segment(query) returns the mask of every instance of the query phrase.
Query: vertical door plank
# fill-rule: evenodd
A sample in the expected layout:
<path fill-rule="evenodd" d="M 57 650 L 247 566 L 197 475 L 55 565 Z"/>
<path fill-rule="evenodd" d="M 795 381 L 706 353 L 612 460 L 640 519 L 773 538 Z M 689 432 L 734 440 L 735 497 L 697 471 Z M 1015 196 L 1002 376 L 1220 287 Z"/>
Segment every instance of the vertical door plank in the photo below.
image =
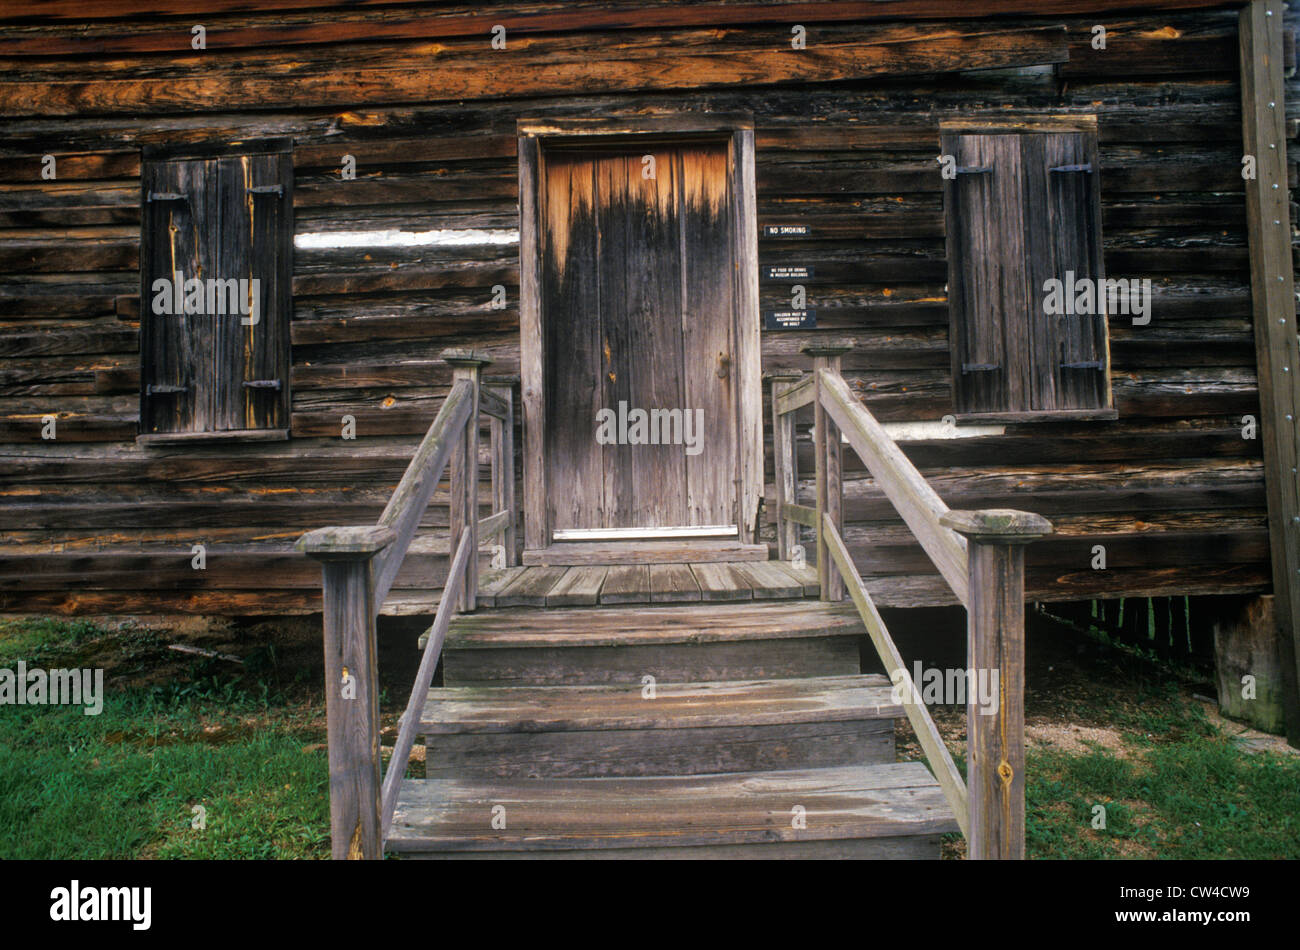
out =
<path fill-rule="evenodd" d="M 680 166 L 669 147 L 657 146 L 603 157 L 600 162 L 601 320 L 605 333 L 606 406 L 616 411 L 623 400 L 629 411 L 680 408 L 684 401 L 681 325 L 681 269 L 677 180 Z M 606 526 L 625 528 L 685 525 L 685 455 L 683 445 L 629 444 L 602 446 L 607 480 L 614 494 L 607 499 Z M 653 178 L 644 174 L 646 154 L 654 157 Z"/>
<path fill-rule="evenodd" d="M 722 525 L 736 523 L 737 425 L 736 387 L 739 374 L 734 322 L 734 283 L 722 277 L 729 274 L 734 253 L 726 144 L 681 148 L 679 155 L 682 165 L 681 187 L 682 333 L 684 360 L 685 406 L 694 417 L 703 416 L 703 430 L 696 433 L 699 454 L 685 454 L 686 525 Z"/>
<path fill-rule="evenodd" d="M 544 382 L 547 482 L 557 488 L 546 496 L 551 530 L 601 526 L 604 485 L 601 451 L 595 437 L 597 412 L 603 405 L 600 309 L 599 267 L 600 253 L 596 223 L 597 199 L 594 162 L 587 156 L 564 152 L 546 155 L 543 162 L 544 210 L 542 229 L 542 302 L 545 324 L 542 335 L 545 349 Z"/>

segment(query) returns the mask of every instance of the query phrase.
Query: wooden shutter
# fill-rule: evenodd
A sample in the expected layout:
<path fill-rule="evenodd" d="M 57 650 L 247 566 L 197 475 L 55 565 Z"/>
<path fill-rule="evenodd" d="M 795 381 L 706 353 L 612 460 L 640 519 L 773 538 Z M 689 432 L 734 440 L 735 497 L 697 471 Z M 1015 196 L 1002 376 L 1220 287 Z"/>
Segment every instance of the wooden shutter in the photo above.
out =
<path fill-rule="evenodd" d="M 1048 316 L 1044 311 L 1045 281 L 1090 278 L 1100 287 L 1102 267 L 1096 140 L 1092 133 L 943 134 L 943 154 L 954 156 L 956 176 L 945 180 L 945 194 L 954 406 L 960 414 L 1004 414 L 1092 410 L 1111 406 L 1105 315 Z"/>
<path fill-rule="evenodd" d="M 145 161 L 142 176 L 143 201 L 141 343 L 142 365 L 141 432 L 145 437 L 287 429 L 289 417 L 289 333 L 292 255 L 292 155 L 277 153 Z M 246 280 L 249 290 L 258 279 L 257 323 L 245 325 L 242 313 L 209 313 L 205 304 L 217 302 L 205 292 L 204 314 L 154 313 L 154 282 L 161 277 L 173 281 L 178 271 L 183 279 Z"/>
<path fill-rule="evenodd" d="M 1104 274 L 1101 239 L 1096 137 L 1089 133 L 1044 133 L 1023 136 L 1023 160 L 1026 176 L 1026 241 L 1033 250 L 1029 263 L 1033 308 L 1030 358 L 1035 368 L 1029 409 L 1044 411 L 1098 409 L 1110 406 L 1106 303 L 1101 291 Z M 1066 293 L 1073 294 L 1069 284 L 1086 279 L 1097 289 L 1094 314 L 1045 315 L 1043 308 L 1044 284 L 1052 277 L 1065 283 Z"/>
<path fill-rule="evenodd" d="M 952 311 L 952 367 L 957 409 L 967 412 L 1005 411 L 1020 405 L 1024 388 L 1023 369 L 1015 342 L 1027 305 L 1022 202 L 1019 135 L 960 135 L 943 137 L 944 154 L 955 156 L 956 176 L 945 180 L 948 213 L 947 250 L 949 265 L 949 294 Z"/>
<path fill-rule="evenodd" d="M 211 319 L 205 314 L 166 313 L 174 301 L 160 299 L 154 288 L 156 280 L 174 281 L 178 272 L 183 280 L 214 271 L 215 249 L 208 237 L 213 229 L 214 162 L 203 160 L 149 162 L 142 169 L 141 320 L 141 431 L 146 434 L 208 431 L 212 424 L 211 385 Z"/>
<path fill-rule="evenodd" d="M 259 280 L 259 322 L 250 326 L 234 315 L 217 319 L 214 412 L 218 431 L 288 428 L 289 412 L 289 339 L 291 299 L 292 202 L 292 160 L 288 154 L 260 154 L 222 158 L 218 163 L 218 206 L 220 219 L 218 265 L 221 277 Z"/>

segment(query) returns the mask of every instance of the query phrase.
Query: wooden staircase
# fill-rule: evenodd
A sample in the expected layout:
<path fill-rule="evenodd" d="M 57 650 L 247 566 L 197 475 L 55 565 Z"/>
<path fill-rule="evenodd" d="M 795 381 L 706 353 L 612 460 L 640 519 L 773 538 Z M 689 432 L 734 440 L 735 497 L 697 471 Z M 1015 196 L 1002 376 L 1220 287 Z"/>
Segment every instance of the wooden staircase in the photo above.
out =
<path fill-rule="evenodd" d="M 483 354 L 449 349 L 453 385 L 376 525 L 324 527 L 303 535 L 297 547 L 322 564 L 332 854 L 336 858 L 378 859 L 387 852 L 430 857 L 936 857 L 941 834 L 960 830 L 974 859 L 1024 857 L 1024 547 L 1052 530 L 1037 514 L 1008 510 L 953 511 L 948 508 L 847 385 L 839 369 L 844 343 L 802 346 L 814 361 L 811 375 L 772 378 L 778 563 L 516 564 L 511 392 L 482 386 Z M 861 459 L 967 613 L 970 673 L 997 675 L 999 702 L 986 710 L 967 697 L 967 776 L 963 777 L 924 703 L 843 538 L 842 437 Z M 449 475 L 450 564 L 386 772 L 380 754 L 376 622 L 445 469 Z M 816 506 L 799 503 L 793 414 L 813 405 Z M 478 490 L 480 414 L 489 422 L 492 512 L 481 518 Z M 905 714 L 929 765 L 894 762 L 893 722 Z M 478 579 L 480 541 L 499 537 L 509 579 Z M 862 676 L 859 653 L 867 641 L 900 691 L 896 698 L 883 679 Z M 816 574 L 792 566 L 803 528 L 814 534 Z M 426 776 L 406 778 L 412 746 L 426 742 Z M 445 686 L 430 689 L 441 659 Z M 781 600 L 816 593 L 820 601 Z"/>
<path fill-rule="evenodd" d="M 860 676 L 859 639 L 866 632 L 852 607 L 803 601 L 630 608 L 491 609 L 453 619 L 444 647 L 444 687 L 429 690 L 418 729 L 426 744 L 426 778 L 403 781 L 385 849 L 418 857 L 875 857 L 938 857 L 940 834 L 959 830 L 942 791 L 924 764 L 895 762 L 894 721 L 904 713 L 884 676 Z"/>

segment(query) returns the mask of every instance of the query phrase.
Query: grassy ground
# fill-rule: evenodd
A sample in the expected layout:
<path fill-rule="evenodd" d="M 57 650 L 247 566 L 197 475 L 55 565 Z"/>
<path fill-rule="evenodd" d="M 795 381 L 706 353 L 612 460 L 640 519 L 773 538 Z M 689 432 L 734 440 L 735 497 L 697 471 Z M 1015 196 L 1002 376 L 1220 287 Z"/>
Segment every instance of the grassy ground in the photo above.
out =
<path fill-rule="evenodd" d="M 1123 649 L 1040 621 L 1030 630 L 1026 698 L 1027 771 L 1026 830 L 1028 857 L 1043 859 L 1134 859 L 1300 858 L 1300 759 L 1280 738 L 1267 736 L 1219 716 L 1216 705 L 1197 697 L 1214 692 L 1195 671 L 1162 668 Z M 938 706 L 933 717 L 962 768 L 965 731 L 964 710 Z M 900 747 L 913 758 L 917 750 L 914 737 L 904 723 L 899 735 Z M 965 842 L 955 835 L 945 846 L 945 857 L 964 855 Z"/>
<path fill-rule="evenodd" d="M 107 696 L 101 716 L 84 716 L 81 707 L 0 705 L 0 858 L 320 858 L 328 855 L 328 799 L 318 631 L 290 623 L 194 630 L 146 624 L 0 620 L 0 666 L 105 668 Z M 1243 727 L 1223 720 L 1211 706 L 1195 698 L 1196 678 L 1171 674 L 1108 647 L 1057 631 L 1034 630 L 1029 642 L 1027 836 L 1031 858 L 1300 858 L 1300 759 L 1276 743 L 1248 749 L 1240 741 Z M 389 649 L 381 659 L 381 700 L 388 735 L 413 676 L 412 656 Z M 955 754 L 965 746 L 962 711 L 937 706 L 935 718 Z M 239 655 L 243 664 L 171 651 L 167 645 L 179 642 Z M 915 757 L 918 749 L 904 721 L 898 735 L 902 757 Z M 961 856 L 965 844 L 957 837 L 946 845 L 946 857 Z M 1097 806 L 1104 807 L 1105 828 L 1094 827 Z"/>
<path fill-rule="evenodd" d="M 105 707 L 99 716 L 86 716 L 80 706 L 0 706 L 0 858 L 261 858 L 320 857 L 328 855 L 328 791 L 321 716 L 304 684 L 282 683 L 272 651 L 253 651 L 243 665 L 168 651 L 164 631 L 136 625 L 111 626 L 43 621 L 0 621 L 0 666 L 12 667 L 21 658 L 31 667 L 99 666 L 107 670 Z"/>

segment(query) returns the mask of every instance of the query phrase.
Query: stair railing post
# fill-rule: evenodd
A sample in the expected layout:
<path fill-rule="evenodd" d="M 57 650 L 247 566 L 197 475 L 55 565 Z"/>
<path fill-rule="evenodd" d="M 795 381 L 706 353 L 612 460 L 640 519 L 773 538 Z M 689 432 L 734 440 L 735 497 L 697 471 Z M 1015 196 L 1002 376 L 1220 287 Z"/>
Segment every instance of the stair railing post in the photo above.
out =
<path fill-rule="evenodd" d="M 794 547 L 799 543 L 799 524 L 788 518 L 786 511 L 787 506 L 796 502 L 798 477 L 795 419 L 795 413 L 780 414 L 777 408 L 778 398 L 801 378 L 800 374 L 778 372 L 769 374 L 773 437 L 774 493 L 774 509 L 779 560 L 788 562 L 792 559 Z"/>
<path fill-rule="evenodd" d="M 970 859 L 1023 859 L 1025 855 L 1024 627 L 1025 545 L 1052 532 L 1050 522 L 1034 513 L 998 509 L 975 511 L 948 511 L 940 521 L 968 539 L 968 654 L 967 701 L 969 834 L 968 855 Z"/>
<path fill-rule="evenodd" d="M 817 562 L 822 601 L 840 602 L 844 595 L 843 581 L 833 562 L 825 539 L 824 524 L 827 515 L 842 538 L 842 453 L 840 432 L 825 411 L 820 373 L 824 368 L 840 375 L 842 355 L 853 348 L 853 343 L 846 341 L 802 345 L 799 351 L 813 357 L 813 373 L 815 378 L 816 396 L 814 404 L 814 453 L 816 464 L 816 506 Z"/>
<path fill-rule="evenodd" d="M 450 492 L 449 521 L 452 543 L 450 556 L 454 556 L 457 541 L 467 527 L 470 532 L 470 550 L 474 552 L 467 565 L 463 585 L 459 591 L 445 591 L 444 596 L 459 596 L 461 609 L 468 612 L 476 609 L 478 578 L 478 494 L 479 472 L 478 452 L 479 444 L 479 391 L 482 369 L 493 361 L 485 355 L 472 350 L 448 349 L 441 354 L 442 358 L 453 367 L 453 386 L 461 380 L 468 380 L 473 386 L 471 410 L 463 432 L 459 434 L 450 461 Z"/>
<path fill-rule="evenodd" d="M 499 391 L 506 405 L 505 419 L 501 422 L 500 445 L 501 483 L 497 509 L 509 512 L 502 539 L 505 551 L 505 563 L 507 567 L 517 566 L 518 560 L 516 533 L 514 448 L 513 433 L 514 420 L 513 407 L 513 385 L 507 385 Z"/>
<path fill-rule="evenodd" d="M 298 549 L 322 563 L 324 647 L 330 796 L 331 849 L 333 859 L 378 859 L 382 857 L 380 729 L 377 674 L 375 579 L 372 560 L 396 539 L 396 532 L 387 526 L 323 528 L 306 534 L 298 541 Z"/>

